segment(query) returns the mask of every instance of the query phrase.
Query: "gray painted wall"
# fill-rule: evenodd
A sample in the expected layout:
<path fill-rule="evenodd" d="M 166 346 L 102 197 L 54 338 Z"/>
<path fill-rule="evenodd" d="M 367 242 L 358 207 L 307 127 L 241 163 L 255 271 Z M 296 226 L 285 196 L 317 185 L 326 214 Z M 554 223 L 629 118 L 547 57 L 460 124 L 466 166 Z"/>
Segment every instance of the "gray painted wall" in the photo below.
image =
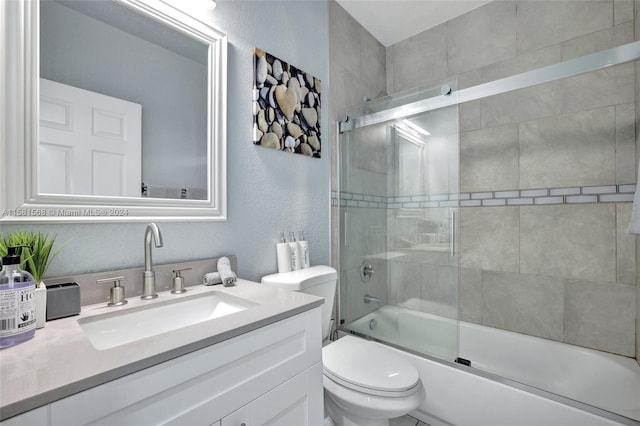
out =
<path fill-rule="evenodd" d="M 328 102 L 328 18 L 327 3 L 323 1 L 306 2 L 303 8 L 286 1 L 246 1 L 218 0 L 216 9 L 203 17 L 215 27 L 227 34 L 229 42 L 228 63 L 228 221 L 215 223 L 203 222 L 159 223 L 165 246 L 154 251 L 154 262 L 161 263 L 215 257 L 227 254 L 237 254 L 239 277 L 258 281 L 262 276 L 276 271 L 275 245 L 280 228 L 293 229 L 303 226 L 310 246 L 312 264 L 328 264 L 330 255 L 329 211 L 330 201 L 329 181 L 330 165 L 330 143 L 323 143 L 323 159 L 314 159 L 254 146 L 252 142 L 252 46 L 257 46 L 313 74 L 322 80 L 323 102 Z M 59 241 L 68 243 L 50 268 L 49 276 L 141 266 L 144 262 L 143 249 L 143 236 L 146 223 L 122 224 L 55 224 L 24 226 L 0 224 L 0 233 L 19 229 L 40 230 L 57 234 Z M 326 130 L 328 123 L 327 113 L 321 116 L 321 125 Z"/>
<path fill-rule="evenodd" d="M 206 188 L 207 177 L 206 148 L 207 127 L 206 120 L 207 92 L 206 58 L 207 52 L 203 46 L 201 54 L 205 60 L 204 64 L 200 63 L 80 13 L 53 1 L 41 2 L 41 77 L 80 88 L 141 104 L 143 145 L 142 178 L 146 185 Z"/>

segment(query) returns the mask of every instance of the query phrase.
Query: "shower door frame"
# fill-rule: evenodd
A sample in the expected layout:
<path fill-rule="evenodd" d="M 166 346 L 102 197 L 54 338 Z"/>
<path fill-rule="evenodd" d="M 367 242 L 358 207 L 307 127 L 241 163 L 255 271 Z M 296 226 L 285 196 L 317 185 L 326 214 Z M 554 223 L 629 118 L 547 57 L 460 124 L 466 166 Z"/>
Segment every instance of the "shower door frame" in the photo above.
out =
<path fill-rule="evenodd" d="M 348 117 L 344 120 L 338 122 L 338 135 L 346 131 L 403 117 L 484 98 L 582 74 L 595 71 L 640 59 L 640 41 L 626 44 L 555 64 L 463 89 L 455 91 L 457 96 L 451 96 L 451 91 L 440 95 L 358 117 L 352 120 Z"/>

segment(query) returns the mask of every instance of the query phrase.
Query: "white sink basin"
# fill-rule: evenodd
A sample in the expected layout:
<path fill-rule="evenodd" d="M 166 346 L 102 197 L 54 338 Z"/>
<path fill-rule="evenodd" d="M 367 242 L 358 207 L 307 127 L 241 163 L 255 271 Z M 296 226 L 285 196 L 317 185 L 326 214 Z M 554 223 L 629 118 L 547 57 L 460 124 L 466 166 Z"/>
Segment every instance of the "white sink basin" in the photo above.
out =
<path fill-rule="evenodd" d="M 107 349 L 203 322 L 235 313 L 257 305 L 257 303 L 218 291 L 211 291 L 207 293 L 184 297 L 174 301 L 160 302 L 116 312 L 104 314 L 78 320 L 79 324 L 95 348 L 99 350 Z"/>

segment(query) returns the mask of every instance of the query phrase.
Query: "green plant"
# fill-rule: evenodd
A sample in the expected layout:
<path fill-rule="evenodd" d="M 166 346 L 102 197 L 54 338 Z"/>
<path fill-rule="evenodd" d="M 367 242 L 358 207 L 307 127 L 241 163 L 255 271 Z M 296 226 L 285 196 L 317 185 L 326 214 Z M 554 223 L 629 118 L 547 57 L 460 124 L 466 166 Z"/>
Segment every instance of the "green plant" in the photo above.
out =
<path fill-rule="evenodd" d="M 21 262 L 20 267 L 33 275 L 36 285 L 39 286 L 48 268 L 53 260 L 63 247 L 59 247 L 53 252 L 53 247 L 57 236 L 50 236 L 42 232 L 16 231 L 18 232 L 11 233 L 6 237 L 0 233 L 0 256 L 6 256 L 8 246 L 21 246 L 17 253 L 21 258 Z"/>

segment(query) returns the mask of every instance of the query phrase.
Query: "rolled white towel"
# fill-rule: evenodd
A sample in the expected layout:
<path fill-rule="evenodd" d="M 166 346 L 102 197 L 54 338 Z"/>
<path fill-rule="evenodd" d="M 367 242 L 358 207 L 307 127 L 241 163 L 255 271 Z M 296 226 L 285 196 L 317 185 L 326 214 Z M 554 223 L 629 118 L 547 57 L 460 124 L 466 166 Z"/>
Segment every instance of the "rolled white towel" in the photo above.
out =
<path fill-rule="evenodd" d="M 221 284 L 222 280 L 219 273 L 217 272 L 210 272 L 212 273 L 208 273 L 203 276 L 203 284 L 207 286 L 212 285 Z"/>
<path fill-rule="evenodd" d="M 221 257 L 218 261 L 217 266 L 218 272 L 224 286 L 233 286 L 236 280 L 236 274 L 232 271 L 230 262 L 227 257 Z"/>

